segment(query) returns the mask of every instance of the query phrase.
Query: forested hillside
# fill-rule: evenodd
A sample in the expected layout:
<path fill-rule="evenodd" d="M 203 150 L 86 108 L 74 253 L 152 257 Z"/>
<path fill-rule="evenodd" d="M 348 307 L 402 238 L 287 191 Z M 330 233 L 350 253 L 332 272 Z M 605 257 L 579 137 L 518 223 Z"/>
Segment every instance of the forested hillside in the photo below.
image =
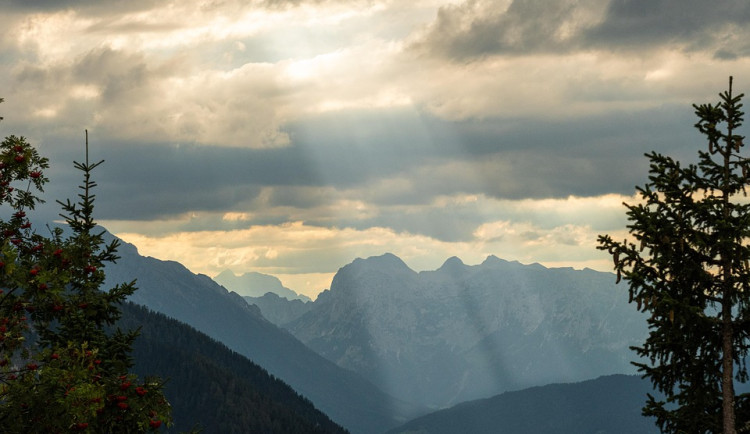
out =
<path fill-rule="evenodd" d="M 122 328 L 141 328 L 141 334 L 134 344 L 135 371 L 140 375 L 151 374 L 168 380 L 164 391 L 172 405 L 175 425 L 172 431 L 177 432 L 199 427 L 206 433 L 343 433 L 347 432 L 314 407 L 312 403 L 263 369 L 220 343 L 182 323 L 129 302 L 122 306 L 123 316 L 119 324 Z"/>

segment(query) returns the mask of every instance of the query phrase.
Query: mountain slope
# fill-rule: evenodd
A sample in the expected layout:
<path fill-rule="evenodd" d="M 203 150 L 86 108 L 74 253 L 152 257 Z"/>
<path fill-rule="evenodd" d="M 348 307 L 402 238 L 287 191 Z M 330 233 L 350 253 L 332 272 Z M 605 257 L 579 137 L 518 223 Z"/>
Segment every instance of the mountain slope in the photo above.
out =
<path fill-rule="evenodd" d="M 455 433 L 478 434 L 628 434 L 637 433 L 642 434 L 659 433 L 654 420 L 641 416 L 641 408 L 645 402 L 646 393 L 653 393 L 649 382 L 636 376 L 613 375 L 573 384 L 556 384 L 505 393 L 491 398 L 463 403 L 452 408 L 425 415 L 390 431 L 389 434 L 415 433 L 426 434 L 451 434 Z"/>
<path fill-rule="evenodd" d="M 276 433 L 346 433 L 344 429 L 334 423 L 324 414 L 314 408 L 313 404 L 280 380 L 272 377 L 265 370 L 211 338 L 180 322 L 131 303 L 126 303 L 120 307 L 124 315 L 117 325 L 124 329 L 140 328 L 140 334 L 134 345 L 132 354 L 135 359 L 134 371 L 142 376 L 155 375 L 166 381 L 165 393 L 172 406 L 175 425 L 170 431 L 183 432 L 195 427 L 201 427 L 206 434 L 259 432 Z"/>
<path fill-rule="evenodd" d="M 379 432 L 403 422 L 420 413 L 419 409 L 388 396 L 355 373 L 341 368 L 312 351 L 287 332 L 280 329 L 263 318 L 257 307 L 247 304 L 239 295 L 229 292 L 206 276 L 194 274 L 178 263 L 140 256 L 134 246 L 124 243 L 119 251 L 122 259 L 107 268 L 108 285 L 137 279 L 138 289 L 129 300 L 147 306 L 151 309 L 182 321 L 222 343 L 266 369 L 273 375 L 281 379 L 310 400 L 335 421 L 355 433 L 370 433 Z"/>
<path fill-rule="evenodd" d="M 615 373 L 633 373 L 629 346 L 641 342 L 646 334 L 645 318 L 628 304 L 626 292 L 621 288 L 615 288 L 613 275 L 589 270 L 555 269 L 504 261 L 492 256 L 479 266 L 467 266 L 457 258 L 450 258 L 439 270 L 416 273 L 394 255 L 387 255 L 357 260 L 337 271 L 329 291 L 320 294 L 309 312 L 285 326 L 303 342 L 337 364 L 360 373 L 386 392 L 405 400 L 439 408 L 467 400 L 490 396 L 506 391 L 555 382 L 572 382 Z"/>

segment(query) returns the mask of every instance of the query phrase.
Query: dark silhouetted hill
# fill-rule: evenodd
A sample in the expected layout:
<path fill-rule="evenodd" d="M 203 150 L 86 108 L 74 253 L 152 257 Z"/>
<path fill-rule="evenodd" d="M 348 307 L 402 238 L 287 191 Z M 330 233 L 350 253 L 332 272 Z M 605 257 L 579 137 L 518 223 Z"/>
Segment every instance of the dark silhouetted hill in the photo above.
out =
<path fill-rule="evenodd" d="M 541 434 L 659 434 L 653 419 L 642 416 L 641 411 L 646 399 L 646 393 L 653 393 L 650 383 L 637 376 L 613 375 L 571 384 L 555 384 L 506 393 L 490 398 L 463 403 L 451 408 L 420 417 L 388 432 L 390 434 Z"/>

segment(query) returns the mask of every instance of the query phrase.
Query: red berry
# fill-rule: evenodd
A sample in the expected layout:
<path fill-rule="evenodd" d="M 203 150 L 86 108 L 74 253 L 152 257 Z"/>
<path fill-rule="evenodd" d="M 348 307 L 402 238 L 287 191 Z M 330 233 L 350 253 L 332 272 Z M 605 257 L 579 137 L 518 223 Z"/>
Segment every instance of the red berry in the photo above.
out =
<path fill-rule="evenodd" d="M 122 402 L 127 400 L 127 396 L 116 396 L 116 398 L 115 398 L 118 402 Z"/>
<path fill-rule="evenodd" d="M 129 382 L 125 382 L 121 384 L 120 387 L 121 390 L 127 390 L 131 385 L 131 383 Z"/>
<path fill-rule="evenodd" d="M 117 404 L 119 408 L 120 408 L 124 410 L 128 408 L 128 404 L 124 402 L 121 402 Z"/>
<path fill-rule="evenodd" d="M 58 257 L 60 257 L 63 251 L 62 249 L 58 249 L 53 252 L 53 256 Z"/>
<path fill-rule="evenodd" d="M 29 175 L 30 177 L 35 179 L 40 178 L 42 174 L 41 173 L 40 171 L 31 171 Z"/>
<path fill-rule="evenodd" d="M 39 270 L 35 268 L 33 268 L 30 270 L 30 274 L 33 276 L 36 276 L 39 272 Z"/>
<path fill-rule="evenodd" d="M 142 387 L 136 387 L 135 392 L 138 396 L 143 396 L 147 393 L 147 389 L 146 389 Z"/>
<path fill-rule="evenodd" d="M 149 422 L 149 426 L 154 429 L 156 429 L 160 427 L 162 423 L 160 420 L 152 420 Z"/>
<path fill-rule="evenodd" d="M 38 369 L 38 365 L 34 363 L 30 363 L 25 366 L 28 368 L 28 369 L 33 371 Z"/>
<path fill-rule="evenodd" d="M 19 154 L 15 156 L 14 160 L 17 162 L 23 162 L 25 160 L 25 156 L 21 154 Z"/>
<path fill-rule="evenodd" d="M 24 151 L 24 147 L 21 145 L 17 145 L 13 148 L 15 152 L 19 152 L 19 153 Z"/>
<path fill-rule="evenodd" d="M 44 291 L 48 289 L 48 286 L 44 283 L 40 283 L 42 284 L 39 284 L 38 288 L 40 291 Z"/>
<path fill-rule="evenodd" d="M 55 360 L 59 359 L 59 355 L 56 353 L 52 353 L 50 357 Z"/>

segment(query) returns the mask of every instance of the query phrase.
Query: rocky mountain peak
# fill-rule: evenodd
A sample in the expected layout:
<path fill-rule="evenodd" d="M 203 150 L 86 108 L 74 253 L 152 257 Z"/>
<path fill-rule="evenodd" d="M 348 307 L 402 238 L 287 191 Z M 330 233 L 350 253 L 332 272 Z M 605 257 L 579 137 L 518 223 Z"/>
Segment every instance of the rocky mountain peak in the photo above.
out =
<path fill-rule="evenodd" d="M 466 266 L 463 261 L 459 258 L 454 256 L 447 259 L 443 264 L 437 271 L 449 273 L 458 273 L 464 270 Z"/>
<path fill-rule="evenodd" d="M 390 272 L 414 272 L 398 257 L 391 253 L 386 253 L 382 255 L 369 257 L 365 259 L 359 258 L 355 259 L 349 266 L 356 268 L 357 267 L 371 269 L 375 269 Z"/>

